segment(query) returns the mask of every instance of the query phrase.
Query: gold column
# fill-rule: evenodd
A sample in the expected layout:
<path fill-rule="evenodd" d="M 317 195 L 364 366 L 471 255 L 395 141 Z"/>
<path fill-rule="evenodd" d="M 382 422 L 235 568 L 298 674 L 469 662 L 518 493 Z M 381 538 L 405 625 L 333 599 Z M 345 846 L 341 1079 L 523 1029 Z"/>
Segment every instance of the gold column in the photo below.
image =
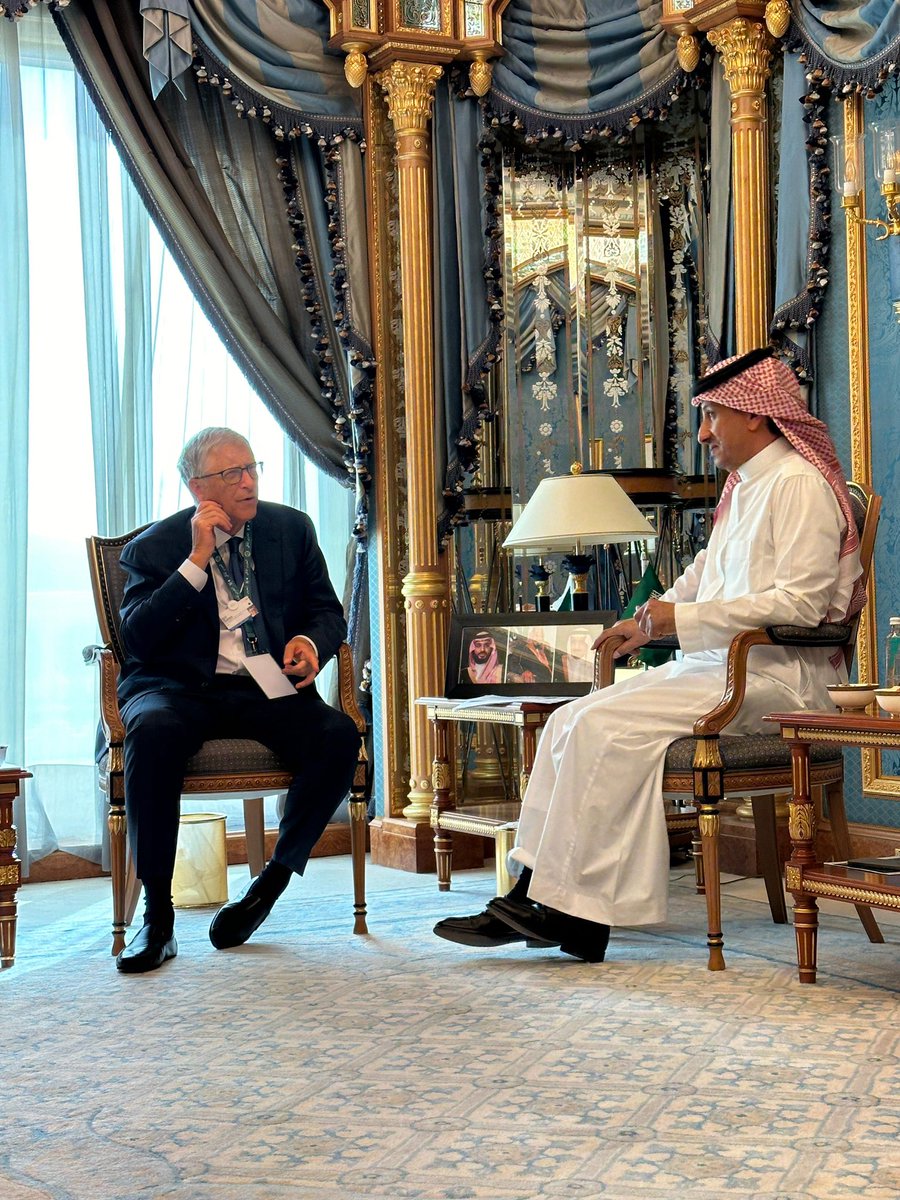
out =
<path fill-rule="evenodd" d="M 768 344 L 771 312 L 771 239 L 770 184 L 766 82 L 771 72 L 770 63 L 774 41 L 764 25 L 744 18 L 739 18 L 707 32 L 708 41 L 721 53 L 726 78 L 731 91 L 732 171 L 735 277 L 735 329 L 737 354 Z"/>
<path fill-rule="evenodd" d="M 443 687 L 449 612 L 449 587 L 446 562 L 440 560 L 437 536 L 436 474 L 433 450 L 434 404 L 433 358 L 431 141 L 429 128 L 436 82 L 443 71 L 440 65 L 398 61 L 376 76 L 388 99 L 388 111 L 395 128 L 400 230 L 408 514 L 409 572 L 403 581 L 408 649 L 410 780 L 409 802 L 402 814 L 416 823 L 430 820 L 433 735 L 424 708 L 415 705 L 415 697 L 440 695 Z"/>
<path fill-rule="evenodd" d="M 844 223 L 846 237 L 849 392 L 851 455 L 852 477 L 871 486 L 872 481 L 867 280 L 866 225 L 848 218 Z M 875 579 L 873 570 L 867 586 L 868 601 L 860 617 L 856 651 L 857 666 L 860 681 L 874 681 L 879 677 L 875 628 Z M 858 94 L 842 102 L 845 146 L 864 133 L 863 98 Z M 866 218 L 864 188 L 853 199 L 845 198 L 841 205 L 855 209 L 857 217 Z M 865 767 L 877 761 L 878 752 L 863 750 L 864 777 L 867 773 Z"/>
<path fill-rule="evenodd" d="M 383 92 L 370 75 L 365 82 L 364 94 L 368 167 L 366 174 L 367 206 L 369 217 L 369 271 L 375 355 L 378 366 L 375 379 L 375 514 L 372 526 L 374 552 L 377 556 L 380 585 L 380 621 L 373 653 L 380 653 L 383 749 L 374 766 L 382 780 L 385 817 L 399 817 L 407 801 L 409 772 L 408 764 L 406 619 L 401 585 L 406 563 L 406 486 L 403 442 L 400 431 L 403 417 L 400 299 L 393 281 L 399 273 L 399 247 L 391 232 L 396 222 L 392 131 Z M 378 842 L 373 835 L 373 856 Z"/>

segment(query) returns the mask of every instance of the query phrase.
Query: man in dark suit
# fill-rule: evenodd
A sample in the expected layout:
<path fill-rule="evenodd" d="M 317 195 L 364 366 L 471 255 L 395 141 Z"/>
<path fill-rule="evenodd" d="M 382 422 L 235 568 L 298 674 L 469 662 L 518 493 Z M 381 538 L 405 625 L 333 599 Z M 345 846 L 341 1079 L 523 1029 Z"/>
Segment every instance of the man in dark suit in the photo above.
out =
<path fill-rule="evenodd" d="M 359 741 L 354 721 L 319 698 L 313 680 L 346 636 L 346 625 L 309 517 L 300 511 L 258 500 L 258 464 L 246 439 L 229 429 L 209 428 L 194 436 L 183 450 L 178 468 L 197 505 L 154 524 L 127 545 L 120 560 L 128 576 L 121 609 L 121 630 L 125 653 L 118 688 L 125 729 L 125 792 L 130 845 L 145 896 L 144 926 L 117 958 L 118 969 L 132 974 L 155 969 L 177 953 L 171 892 L 185 763 L 206 739 L 244 736 L 268 745 L 293 773 L 272 859 L 242 897 L 219 910 L 210 927 L 210 939 L 219 950 L 244 943 L 263 922 L 294 872 L 302 874 L 311 850 L 351 785 Z"/>

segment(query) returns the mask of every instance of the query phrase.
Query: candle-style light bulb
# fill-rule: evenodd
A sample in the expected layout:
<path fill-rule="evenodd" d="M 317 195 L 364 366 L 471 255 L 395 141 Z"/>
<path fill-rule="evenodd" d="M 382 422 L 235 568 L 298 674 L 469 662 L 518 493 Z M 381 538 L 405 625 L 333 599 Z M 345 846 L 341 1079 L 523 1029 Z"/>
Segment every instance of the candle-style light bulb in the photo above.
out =
<path fill-rule="evenodd" d="M 844 174 L 843 194 L 848 197 L 855 197 L 859 190 L 859 175 L 856 160 L 856 144 L 848 140 Z"/>

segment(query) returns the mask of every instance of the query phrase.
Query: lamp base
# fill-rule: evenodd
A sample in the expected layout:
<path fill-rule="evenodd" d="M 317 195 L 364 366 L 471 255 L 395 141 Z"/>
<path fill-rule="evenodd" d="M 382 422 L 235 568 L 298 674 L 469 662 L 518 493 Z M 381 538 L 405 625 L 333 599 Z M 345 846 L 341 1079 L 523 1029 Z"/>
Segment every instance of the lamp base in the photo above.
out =
<path fill-rule="evenodd" d="M 573 611 L 589 611 L 590 603 L 587 584 L 588 572 L 594 561 L 593 555 L 581 554 L 569 554 L 563 561 L 562 566 L 570 572 L 571 596 Z"/>

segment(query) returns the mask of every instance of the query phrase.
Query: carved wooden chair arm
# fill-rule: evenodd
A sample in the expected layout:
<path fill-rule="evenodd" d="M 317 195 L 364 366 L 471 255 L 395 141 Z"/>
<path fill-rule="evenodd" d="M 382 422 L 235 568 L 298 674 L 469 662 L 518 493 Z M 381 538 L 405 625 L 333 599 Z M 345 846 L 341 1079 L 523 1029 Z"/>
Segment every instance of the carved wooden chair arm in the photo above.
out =
<path fill-rule="evenodd" d="M 594 672 L 592 690 L 608 686 L 614 681 L 614 674 L 616 661 L 615 652 L 622 643 L 626 640 L 624 635 L 615 635 L 605 640 L 595 653 Z M 654 639 L 640 648 L 675 651 L 679 648 L 677 634 L 666 637 Z"/>
<path fill-rule="evenodd" d="M 748 655 L 751 649 L 758 645 L 783 645 L 833 647 L 845 645 L 851 636 L 850 627 L 835 623 L 825 623 L 815 628 L 783 625 L 744 631 L 734 637 L 729 647 L 726 668 L 726 684 L 722 698 L 712 710 L 697 720 L 693 730 L 694 737 L 715 736 L 732 721 L 739 711 L 745 697 Z"/>
<path fill-rule="evenodd" d="M 342 711 L 352 718 L 360 735 L 360 744 L 357 763 L 351 788 L 351 798 L 358 800 L 365 800 L 370 792 L 371 781 L 365 736 L 367 725 L 356 699 L 352 652 L 350 645 L 345 642 L 340 645 L 337 655 L 338 687 L 339 701 Z"/>
<path fill-rule="evenodd" d="M 360 734 L 364 734 L 366 730 L 366 722 L 356 700 L 352 653 L 350 645 L 345 642 L 340 645 L 337 654 L 337 664 L 339 703 L 342 711 L 353 719 Z"/>
<path fill-rule="evenodd" d="M 606 639 L 595 652 L 592 691 L 608 686 L 614 681 L 615 659 L 615 652 L 626 639 L 624 635 L 613 635 Z"/>
<path fill-rule="evenodd" d="M 108 745 L 123 744 L 125 735 L 124 725 L 120 715 L 116 689 L 119 671 L 118 665 L 111 649 L 107 646 L 89 645 L 83 649 L 83 657 L 86 664 L 97 663 L 100 671 L 100 720 Z"/>

